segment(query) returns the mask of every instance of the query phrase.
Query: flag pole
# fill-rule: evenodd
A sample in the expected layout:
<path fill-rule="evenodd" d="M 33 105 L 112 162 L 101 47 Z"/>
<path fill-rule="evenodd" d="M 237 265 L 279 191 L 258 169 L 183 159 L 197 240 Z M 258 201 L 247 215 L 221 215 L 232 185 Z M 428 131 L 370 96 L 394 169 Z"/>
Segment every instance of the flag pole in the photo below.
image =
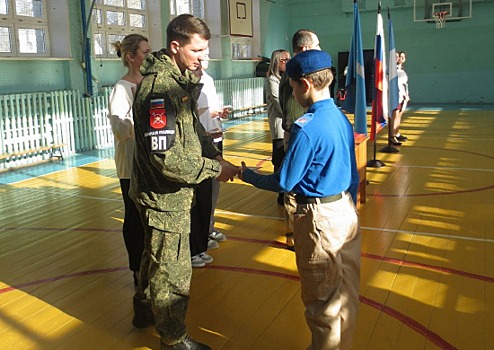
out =
<path fill-rule="evenodd" d="M 391 110 L 391 112 L 388 118 L 388 141 L 387 146 L 383 147 L 380 151 L 380 152 L 385 153 L 399 153 L 399 150 L 392 145 L 392 141 L 391 140 L 392 136 L 393 122 L 393 110 Z M 390 11 L 388 6 L 388 22 L 390 19 Z"/>
<path fill-rule="evenodd" d="M 371 135 L 373 135 L 373 159 L 369 160 L 367 163 L 367 167 L 372 167 L 377 168 L 385 166 L 385 163 L 381 161 L 376 159 L 377 137 L 376 126 L 377 108 L 376 103 L 374 100 L 372 104 L 371 127 Z M 378 7 L 378 14 L 380 14 L 381 10 L 381 3 L 379 0 Z M 376 89 L 374 85 L 374 91 L 373 95 L 375 99 L 375 91 Z"/>

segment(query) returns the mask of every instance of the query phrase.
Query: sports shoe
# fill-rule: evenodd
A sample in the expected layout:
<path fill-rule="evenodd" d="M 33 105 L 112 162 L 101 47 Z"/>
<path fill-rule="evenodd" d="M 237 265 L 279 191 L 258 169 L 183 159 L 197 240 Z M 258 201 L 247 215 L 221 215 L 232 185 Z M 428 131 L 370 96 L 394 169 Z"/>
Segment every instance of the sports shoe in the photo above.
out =
<path fill-rule="evenodd" d="M 209 238 L 208 241 L 208 249 L 215 249 L 219 247 L 219 243 L 215 240 L 211 238 Z"/>
<path fill-rule="evenodd" d="M 181 342 L 173 345 L 168 345 L 166 344 L 161 341 L 161 350 L 211 350 L 211 347 L 202 343 L 200 343 L 194 340 L 187 335 L 185 339 Z"/>
<path fill-rule="evenodd" d="M 208 264 L 214 261 L 213 257 L 209 255 L 205 252 L 203 252 L 198 255 L 202 260 L 205 264 Z"/>
<path fill-rule="evenodd" d="M 191 258 L 192 267 L 195 268 L 197 268 L 204 267 L 206 264 L 199 255 L 196 255 Z"/>
<path fill-rule="evenodd" d="M 396 134 L 396 139 L 401 142 L 405 142 L 409 139 L 406 136 L 399 134 L 397 136 Z"/>
<path fill-rule="evenodd" d="M 293 232 L 287 232 L 286 235 L 286 245 L 287 249 L 294 251 L 294 245 Z"/>
<path fill-rule="evenodd" d="M 390 141 L 392 144 L 398 146 L 403 144 L 398 140 L 396 136 L 393 137 L 392 138 L 391 136 Z"/>
<path fill-rule="evenodd" d="M 222 233 L 216 230 L 215 230 L 208 236 L 212 239 L 218 242 L 221 242 L 226 241 L 227 237 Z"/>
<path fill-rule="evenodd" d="M 151 306 L 149 301 L 144 301 L 134 298 L 133 304 L 134 314 L 132 321 L 132 323 L 135 328 L 146 328 L 154 324 L 154 315 L 152 311 Z"/>
<path fill-rule="evenodd" d="M 284 193 L 279 193 L 277 198 L 277 202 L 279 204 L 277 205 L 284 206 Z"/>

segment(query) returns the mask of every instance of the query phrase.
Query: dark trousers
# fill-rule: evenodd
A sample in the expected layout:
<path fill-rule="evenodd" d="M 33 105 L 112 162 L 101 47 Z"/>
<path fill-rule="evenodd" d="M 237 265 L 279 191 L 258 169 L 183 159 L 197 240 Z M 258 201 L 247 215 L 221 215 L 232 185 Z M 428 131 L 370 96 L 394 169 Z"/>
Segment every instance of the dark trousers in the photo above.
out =
<path fill-rule="evenodd" d="M 272 163 L 274 167 L 274 172 L 277 172 L 279 168 L 280 168 L 285 155 L 283 139 L 273 139 L 272 142 Z"/>
<path fill-rule="evenodd" d="M 120 184 L 125 210 L 123 228 L 123 236 L 126 249 L 128 253 L 129 265 L 130 270 L 137 272 L 139 271 L 144 247 L 144 230 L 139 213 L 132 199 L 129 197 L 130 179 L 120 179 Z"/>
<path fill-rule="evenodd" d="M 202 181 L 195 191 L 195 204 L 191 210 L 191 223 L 190 242 L 191 256 L 194 256 L 207 250 L 209 232 L 210 220 L 212 208 L 212 179 Z"/>

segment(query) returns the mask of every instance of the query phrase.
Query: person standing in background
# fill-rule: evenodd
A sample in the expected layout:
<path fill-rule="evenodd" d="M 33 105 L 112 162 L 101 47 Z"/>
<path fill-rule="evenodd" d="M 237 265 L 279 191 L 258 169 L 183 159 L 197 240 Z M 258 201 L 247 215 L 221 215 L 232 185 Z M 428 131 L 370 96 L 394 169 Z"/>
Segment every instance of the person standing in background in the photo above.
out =
<path fill-rule="evenodd" d="M 273 51 L 271 56 L 269 69 L 267 75 L 265 88 L 267 105 L 268 119 L 272 141 L 272 163 L 274 167 L 274 172 L 277 172 L 281 165 L 285 154 L 283 138 L 284 138 L 284 130 L 282 125 L 283 121 L 283 112 L 280 105 L 279 96 L 279 88 L 281 76 L 285 71 L 287 62 L 290 60 L 290 55 L 288 51 L 281 49 Z M 284 206 L 284 193 L 278 193 L 277 203 Z"/>
<path fill-rule="evenodd" d="M 408 137 L 400 134 L 400 127 L 402 116 L 410 99 L 409 95 L 408 86 L 408 78 L 406 73 L 404 69 L 404 64 L 406 60 L 406 53 L 400 50 L 397 54 L 397 73 L 398 77 L 399 97 L 399 104 L 398 108 L 393 111 L 392 120 L 392 131 L 391 142 L 395 145 L 400 145 L 408 140 Z"/>
<path fill-rule="evenodd" d="M 231 107 L 220 107 L 220 101 L 215 87 L 213 78 L 206 72 L 209 66 L 210 56 L 209 58 L 209 47 L 205 53 L 204 59 L 201 63 L 202 65 L 201 69 L 202 75 L 200 81 L 203 85 L 198 101 L 198 111 L 200 121 L 208 133 L 213 139 L 214 144 L 222 154 L 223 150 L 223 129 L 221 120 L 227 118 L 231 111 Z M 209 229 L 209 236 L 210 240 L 207 247 L 215 245 L 210 241 L 223 242 L 228 238 L 215 227 L 215 222 L 214 215 L 218 200 L 220 187 L 219 181 L 212 179 L 212 208 Z"/>
<path fill-rule="evenodd" d="M 214 261 L 212 257 L 205 251 L 208 249 L 215 249 L 219 247 L 219 241 L 226 241 L 226 236 L 218 231 L 214 227 L 214 211 L 218 199 L 219 189 L 219 182 L 214 179 L 206 179 L 199 184 L 195 190 L 195 204 L 191 210 L 191 226 L 190 243 L 192 267 L 200 268 Z M 219 118 L 228 116 L 228 108 L 219 109 L 216 91 L 213 80 L 204 70 L 208 65 L 209 57 L 209 49 L 207 49 L 200 67 L 192 72 L 193 74 L 200 79 L 201 89 L 197 99 L 197 112 L 200 121 L 206 132 L 207 136 L 213 138 L 213 142 L 220 152 L 222 152 L 222 145 L 223 135 L 221 119 Z"/>
<path fill-rule="evenodd" d="M 132 107 L 137 87 L 142 79 L 140 67 L 146 57 L 151 51 L 147 38 L 138 34 L 129 34 L 121 41 L 112 44 L 117 54 L 122 60 L 127 72 L 114 86 L 110 94 L 108 107 L 109 111 L 108 116 L 114 137 L 116 171 L 118 176 L 125 209 L 123 226 L 122 230 L 125 245 L 128 255 L 130 269 L 133 273 L 134 284 L 136 287 L 144 245 L 144 231 L 139 214 L 134 203 L 129 196 L 130 181 L 135 141 L 134 134 L 134 125 Z"/>
<path fill-rule="evenodd" d="M 280 104 L 283 114 L 283 119 L 282 124 L 284 131 L 284 150 L 287 151 L 291 128 L 293 122 L 305 113 L 306 109 L 301 106 L 293 95 L 293 90 L 289 83 L 290 82 L 286 73 L 281 76 L 279 91 L 279 98 Z M 313 31 L 306 29 L 300 29 L 292 36 L 292 47 L 294 56 L 301 52 L 308 50 L 321 50 L 318 37 Z M 285 221 L 287 225 L 288 231 L 286 235 L 286 243 L 289 249 L 293 249 L 293 232 L 294 214 L 296 210 L 296 204 L 294 196 L 288 192 L 284 195 L 284 209 Z"/>

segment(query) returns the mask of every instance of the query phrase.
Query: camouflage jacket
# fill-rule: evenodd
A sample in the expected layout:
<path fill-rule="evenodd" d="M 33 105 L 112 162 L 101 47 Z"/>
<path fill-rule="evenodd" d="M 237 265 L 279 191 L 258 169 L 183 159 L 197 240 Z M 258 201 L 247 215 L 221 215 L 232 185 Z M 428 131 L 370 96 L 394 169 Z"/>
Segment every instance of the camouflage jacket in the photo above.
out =
<path fill-rule="evenodd" d="M 192 206 L 194 186 L 206 179 L 218 177 L 221 172 L 220 162 L 212 159 L 220 153 L 206 133 L 194 112 L 196 108 L 195 96 L 200 88 L 197 78 L 188 70 L 183 75 L 178 68 L 164 52 L 157 52 L 147 56 L 141 68 L 141 72 L 144 76 L 136 94 L 133 105 L 135 137 L 135 148 L 131 181 L 130 196 L 137 203 L 147 208 L 159 211 L 177 211 L 188 210 Z"/>
<path fill-rule="evenodd" d="M 293 90 L 289 84 L 289 80 L 288 76 L 285 72 L 280 79 L 279 92 L 279 101 L 282 111 L 282 126 L 285 131 L 290 131 L 294 121 L 300 117 L 306 112 L 306 108 L 304 108 L 300 105 L 292 94 Z"/>

